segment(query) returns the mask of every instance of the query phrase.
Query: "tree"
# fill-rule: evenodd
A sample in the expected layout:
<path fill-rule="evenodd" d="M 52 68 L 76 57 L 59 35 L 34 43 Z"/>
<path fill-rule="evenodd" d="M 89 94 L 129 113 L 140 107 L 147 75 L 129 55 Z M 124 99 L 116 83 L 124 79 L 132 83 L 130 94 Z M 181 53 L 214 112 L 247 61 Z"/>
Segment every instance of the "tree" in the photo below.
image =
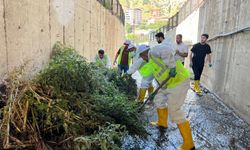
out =
<path fill-rule="evenodd" d="M 143 4 L 146 5 L 144 4 L 149 4 L 150 2 L 150 0 L 143 0 Z"/>
<path fill-rule="evenodd" d="M 147 28 L 150 29 L 155 29 L 155 30 L 160 28 L 168 24 L 167 23 L 166 21 L 160 21 L 153 23 L 149 24 Z"/>
<path fill-rule="evenodd" d="M 130 8 L 130 1 L 128 0 L 119 0 L 119 1 L 123 7 Z"/>
<path fill-rule="evenodd" d="M 146 21 L 144 21 L 137 27 L 140 29 L 144 30 L 148 29 L 147 26 Z"/>
<path fill-rule="evenodd" d="M 129 39 L 133 41 L 133 42 L 138 44 L 141 43 L 149 41 L 148 40 L 148 36 L 146 35 L 141 36 L 143 35 L 129 34 L 127 36 L 127 39 Z"/>
<path fill-rule="evenodd" d="M 125 27 L 126 29 L 126 33 L 131 33 L 132 31 L 132 26 L 130 24 L 126 23 Z"/>
<path fill-rule="evenodd" d="M 154 9 L 159 9 L 160 11 L 160 17 L 171 17 L 177 13 L 186 0 L 120 0 L 121 3 L 125 9 L 126 11 L 126 8 L 138 8 L 142 10 L 142 24 L 138 26 L 137 27 L 137 28 L 142 29 L 157 29 L 167 24 L 168 23 L 160 21 L 147 25 L 146 22 L 150 19 L 155 19 L 157 20 L 159 18 L 154 18 L 153 14 L 152 13 Z M 132 28 L 131 27 L 126 25 L 126 29 L 127 33 L 131 33 Z"/>

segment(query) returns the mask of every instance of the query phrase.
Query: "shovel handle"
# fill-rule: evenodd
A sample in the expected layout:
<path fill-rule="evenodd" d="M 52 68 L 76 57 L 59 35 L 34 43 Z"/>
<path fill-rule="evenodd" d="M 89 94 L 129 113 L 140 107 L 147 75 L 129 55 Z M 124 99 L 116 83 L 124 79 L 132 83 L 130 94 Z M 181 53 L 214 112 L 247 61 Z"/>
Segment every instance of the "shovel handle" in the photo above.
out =
<path fill-rule="evenodd" d="M 167 79 L 162 82 L 159 86 L 147 99 L 143 104 L 139 107 L 138 112 L 142 112 L 141 111 L 147 103 L 149 100 L 153 100 L 155 95 L 156 95 L 163 86 L 169 81 L 171 77 L 169 76 Z M 151 96 L 152 95 L 154 96 Z"/>

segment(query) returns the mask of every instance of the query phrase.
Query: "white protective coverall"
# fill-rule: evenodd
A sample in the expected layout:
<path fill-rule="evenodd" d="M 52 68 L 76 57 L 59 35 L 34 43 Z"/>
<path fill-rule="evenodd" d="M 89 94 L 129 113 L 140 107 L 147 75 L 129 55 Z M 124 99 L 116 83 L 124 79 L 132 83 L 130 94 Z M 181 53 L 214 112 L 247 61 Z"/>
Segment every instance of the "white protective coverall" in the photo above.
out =
<path fill-rule="evenodd" d="M 161 89 L 156 96 L 154 100 L 155 104 L 156 104 L 157 108 L 163 108 L 168 107 L 168 112 L 172 121 L 177 124 L 182 123 L 186 121 L 186 118 L 184 113 L 181 109 L 182 104 L 183 105 L 187 92 L 189 88 L 189 80 L 186 80 L 185 82 L 172 89 Z M 153 55 L 154 57 L 162 59 L 169 68 L 174 68 L 176 63 L 176 61 L 174 55 L 174 49 L 173 45 L 170 40 L 166 39 L 161 43 L 162 44 L 157 45 L 149 51 L 149 55 Z"/>

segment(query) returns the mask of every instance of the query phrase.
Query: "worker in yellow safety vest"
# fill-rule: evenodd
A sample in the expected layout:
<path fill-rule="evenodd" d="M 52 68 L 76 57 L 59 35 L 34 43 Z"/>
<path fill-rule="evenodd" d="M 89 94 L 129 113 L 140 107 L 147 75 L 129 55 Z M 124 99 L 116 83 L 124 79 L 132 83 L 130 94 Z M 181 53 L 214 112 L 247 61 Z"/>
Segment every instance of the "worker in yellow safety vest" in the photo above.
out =
<path fill-rule="evenodd" d="M 106 56 L 104 49 L 99 49 L 98 54 L 95 56 L 94 61 L 95 62 L 97 66 L 102 67 L 111 68 L 111 63 L 109 58 L 107 54 Z"/>
<path fill-rule="evenodd" d="M 129 67 L 132 61 L 132 56 L 131 52 L 136 50 L 134 46 L 132 45 L 130 40 L 126 40 L 124 43 L 124 45 L 119 49 L 117 53 L 113 64 L 118 64 L 118 69 L 120 76 L 122 73 L 126 73 L 129 69 Z M 130 46 L 132 47 L 129 47 Z"/>
<path fill-rule="evenodd" d="M 143 44 L 138 47 L 137 54 L 139 54 L 139 58 L 135 61 L 129 69 L 127 73 L 127 74 L 131 75 L 135 73 L 136 71 L 143 72 L 144 74 L 144 76 L 141 81 L 139 92 L 137 100 L 141 103 L 145 102 L 144 101 L 144 100 L 147 90 L 149 95 L 154 91 L 154 88 L 152 84 L 154 77 L 152 73 L 147 74 L 144 70 L 148 67 L 147 66 L 148 60 L 146 59 L 148 55 L 148 50 L 149 52 L 150 48 L 148 45 Z"/>
<path fill-rule="evenodd" d="M 185 99 L 187 91 L 189 88 L 189 78 L 190 74 L 187 69 L 183 66 L 181 61 L 179 60 L 176 61 L 174 55 L 174 47 L 172 43 L 164 38 L 164 34 L 161 32 L 156 34 L 156 39 L 159 44 L 157 45 L 149 51 L 149 63 L 152 68 L 151 69 L 156 80 L 161 83 L 165 80 L 170 76 L 171 78 L 164 87 L 160 89 L 158 93 L 155 97 L 155 103 L 157 107 L 158 121 L 154 122 L 151 122 L 151 124 L 163 128 L 167 128 L 168 124 L 168 113 L 169 113 L 171 120 L 178 125 L 178 127 L 183 138 L 183 143 L 179 149 L 180 150 L 191 150 L 195 149 L 194 142 L 193 144 L 192 134 L 189 122 L 186 118 L 184 113 L 181 109 Z"/>

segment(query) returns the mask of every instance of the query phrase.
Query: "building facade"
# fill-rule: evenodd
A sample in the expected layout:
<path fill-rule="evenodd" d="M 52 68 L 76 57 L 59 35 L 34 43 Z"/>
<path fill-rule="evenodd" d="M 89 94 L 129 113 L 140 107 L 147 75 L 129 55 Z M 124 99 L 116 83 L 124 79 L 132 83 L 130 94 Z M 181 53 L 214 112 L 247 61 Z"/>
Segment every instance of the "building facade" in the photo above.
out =
<path fill-rule="evenodd" d="M 128 9 L 125 14 L 125 18 L 126 22 L 127 23 L 131 25 L 139 25 L 142 21 L 142 10 L 140 9 Z"/>

